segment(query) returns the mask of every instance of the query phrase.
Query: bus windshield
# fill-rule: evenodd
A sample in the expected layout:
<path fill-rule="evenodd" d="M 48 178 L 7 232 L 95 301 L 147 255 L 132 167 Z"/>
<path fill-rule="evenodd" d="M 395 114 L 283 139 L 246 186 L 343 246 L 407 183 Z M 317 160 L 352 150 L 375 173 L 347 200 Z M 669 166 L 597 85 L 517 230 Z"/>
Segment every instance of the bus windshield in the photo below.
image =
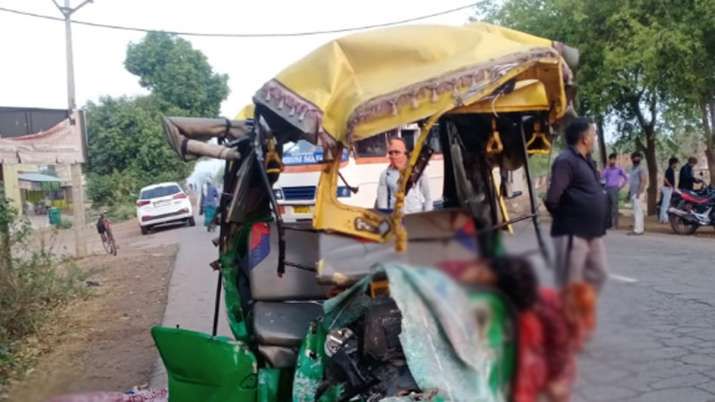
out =
<path fill-rule="evenodd" d="M 286 143 L 283 147 L 283 156 L 282 160 L 284 164 L 288 166 L 297 165 L 316 164 L 324 162 L 323 157 L 323 148 L 304 140 L 298 140 L 300 141 Z M 344 149 L 342 157 L 342 161 L 347 161 L 349 156 L 348 150 Z"/>

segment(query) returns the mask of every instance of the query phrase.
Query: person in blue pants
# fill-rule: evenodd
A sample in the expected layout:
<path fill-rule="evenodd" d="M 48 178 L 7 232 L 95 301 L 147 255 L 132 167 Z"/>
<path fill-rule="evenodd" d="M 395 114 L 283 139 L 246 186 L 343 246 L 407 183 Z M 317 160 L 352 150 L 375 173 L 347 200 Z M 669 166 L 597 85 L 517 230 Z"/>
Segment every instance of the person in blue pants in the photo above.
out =
<path fill-rule="evenodd" d="M 217 188 L 210 180 L 207 184 L 205 194 L 203 194 L 201 202 L 201 209 L 204 215 L 204 225 L 209 232 L 214 231 L 215 227 L 215 218 L 217 209 L 219 205 L 219 192 Z"/>

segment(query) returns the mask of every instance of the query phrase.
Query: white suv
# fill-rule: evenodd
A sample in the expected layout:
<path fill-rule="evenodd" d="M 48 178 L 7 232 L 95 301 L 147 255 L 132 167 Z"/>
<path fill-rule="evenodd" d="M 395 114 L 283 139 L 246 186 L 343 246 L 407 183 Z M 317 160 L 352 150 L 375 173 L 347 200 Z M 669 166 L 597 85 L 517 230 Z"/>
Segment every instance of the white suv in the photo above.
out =
<path fill-rule="evenodd" d="M 141 230 L 142 234 L 147 234 L 151 227 L 172 222 L 183 221 L 193 227 L 195 224 L 191 202 L 178 183 L 172 182 L 149 185 L 141 189 L 139 198 L 136 203 L 137 207 L 137 217 Z"/>

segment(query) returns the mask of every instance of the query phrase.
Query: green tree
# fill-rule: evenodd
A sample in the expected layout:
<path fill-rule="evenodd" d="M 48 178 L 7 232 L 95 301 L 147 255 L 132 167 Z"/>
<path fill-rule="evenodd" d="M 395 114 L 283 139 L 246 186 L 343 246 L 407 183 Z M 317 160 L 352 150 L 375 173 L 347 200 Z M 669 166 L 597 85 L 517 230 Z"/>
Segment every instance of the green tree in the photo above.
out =
<path fill-rule="evenodd" d="M 165 33 L 149 33 L 141 42 L 129 45 L 124 66 L 139 77 L 140 84 L 151 91 L 150 95 L 137 97 L 101 98 L 98 103 L 91 102 L 86 106 L 88 118 L 88 194 L 93 201 L 100 204 L 122 203 L 128 201 L 144 185 L 164 181 L 178 181 L 187 177 L 194 165 L 181 162 L 164 138 L 161 122 L 162 115 L 197 116 L 213 117 L 218 115 L 221 103 L 228 95 L 227 76 L 214 73 L 205 56 L 187 41 Z"/>
<path fill-rule="evenodd" d="M 715 0 L 690 0 L 678 11 L 684 15 L 681 25 L 683 32 L 688 34 L 693 51 L 678 56 L 679 60 L 688 66 L 687 74 L 681 76 L 677 95 L 697 116 L 702 134 L 710 175 L 710 182 L 715 184 Z"/>
<path fill-rule="evenodd" d="M 600 125 L 608 115 L 615 117 L 621 127 L 628 126 L 638 128 L 633 133 L 634 147 L 644 151 L 650 179 L 648 190 L 648 212 L 654 214 L 658 190 L 657 135 L 663 122 L 663 114 L 669 107 L 682 87 L 684 78 L 692 69 L 691 59 L 699 52 L 688 29 L 689 5 L 675 0 L 636 0 L 624 2 L 619 0 L 590 1 L 586 0 L 507 0 L 500 4 L 490 3 L 487 17 L 498 23 L 567 43 L 580 49 L 582 57 L 577 73 L 579 113 L 595 116 Z M 707 0 L 692 0 L 687 3 Z"/>
<path fill-rule="evenodd" d="M 118 98 L 104 97 L 96 104 L 91 102 L 87 105 L 88 125 L 88 161 L 89 183 L 88 194 L 93 201 L 103 203 L 125 202 L 142 186 L 156 182 L 182 179 L 190 173 L 192 166 L 181 161 L 167 143 L 162 133 L 161 118 L 163 113 L 178 114 L 182 111 L 175 107 L 164 107 L 151 95 L 132 99 L 124 97 Z"/>
<path fill-rule="evenodd" d="M 129 45 L 125 62 L 126 69 L 140 78 L 140 85 L 150 90 L 157 100 L 184 110 L 190 116 L 214 117 L 219 115 L 220 104 L 229 94 L 228 75 L 214 73 L 205 56 L 199 51 L 192 48 L 191 43 L 177 36 L 161 32 L 150 32 L 141 42 Z"/>

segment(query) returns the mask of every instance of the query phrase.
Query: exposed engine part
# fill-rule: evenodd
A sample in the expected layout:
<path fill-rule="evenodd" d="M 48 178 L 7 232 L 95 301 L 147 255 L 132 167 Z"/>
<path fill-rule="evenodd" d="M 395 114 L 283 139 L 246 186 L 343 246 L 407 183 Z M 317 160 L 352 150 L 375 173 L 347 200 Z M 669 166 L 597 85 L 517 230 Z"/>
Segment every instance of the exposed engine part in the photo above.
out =
<path fill-rule="evenodd" d="M 335 329 L 327 335 L 324 348 L 329 359 L 326 366 L 324 382 L 319 389 L 318 396 L 334 385 L 341 384 L 344 391 L 340 401 L 350 401 L 356 399 L 368 401 L 377 401 L 386 397 L 419 394 L 420 390 L 411 374 L 399 339 L 402 315 L 394 300 L 388 296 L 378 296 L 372 302 L 363 317 L 352 323 L 350 327 Z"/>
<path fill-rule="evenodd" d="M 377 297 L 372 304 L 366 314 L 364 320 L 363 353 L 377 361 L 388 362 L 397 359 L 405 359 L 399 339 L 401 331 L 401 322 L 402 316 L 400 311 L 393 299 L 388 297 Z"/>
<path fill-rule="evenodd" d="M 328 357 L 332 357 L 346 346 L 346 344 L 349 340 L 355 336 L 354 332 L 348 328 L 339 328 L 341 329 L 334 330 L 329 333 L 326 338 L 324 347 L 325 353 Z"/>
<path fill-rule="evenodd" d="M 358 340 L 351 329 L 347 328 L 342 328 L 331 332 L 326 340 L 325 349 L 327 355 L 329 350 L 331 354 L 327 366 L 326 385 L 341 383 L 346 383 L 346 393 L 355 394 L 354 390 L 362 389 L 368 386 L 369 382 L 369 378 L 365 375 L 365 371 L 360 365 L 360 354 L 358 348 Z"/>

